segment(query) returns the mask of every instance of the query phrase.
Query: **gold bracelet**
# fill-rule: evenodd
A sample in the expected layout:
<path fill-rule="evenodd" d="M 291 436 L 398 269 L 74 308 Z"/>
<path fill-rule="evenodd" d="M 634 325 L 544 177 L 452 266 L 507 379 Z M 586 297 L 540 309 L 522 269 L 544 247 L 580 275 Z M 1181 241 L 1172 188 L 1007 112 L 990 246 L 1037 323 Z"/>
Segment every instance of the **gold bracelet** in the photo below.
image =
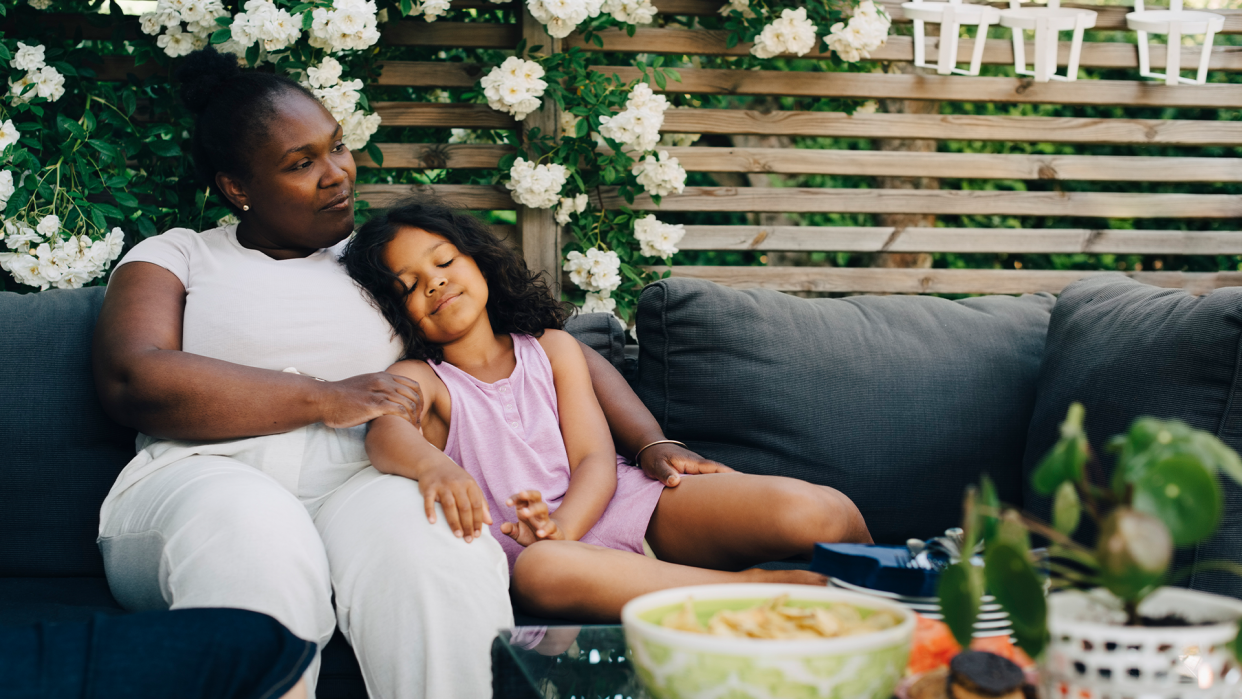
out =
<path fill-rule="evenodd" d="M 650 447 L 661 444 L 675 444 L 687 449 L 689 448 L 683 443 L 679 441 L 667 439 L 663 439 L 654 441 L 644 446 L 637 451 L 633 461 L 635 465 L 641 467 L 641 454 Z"/>

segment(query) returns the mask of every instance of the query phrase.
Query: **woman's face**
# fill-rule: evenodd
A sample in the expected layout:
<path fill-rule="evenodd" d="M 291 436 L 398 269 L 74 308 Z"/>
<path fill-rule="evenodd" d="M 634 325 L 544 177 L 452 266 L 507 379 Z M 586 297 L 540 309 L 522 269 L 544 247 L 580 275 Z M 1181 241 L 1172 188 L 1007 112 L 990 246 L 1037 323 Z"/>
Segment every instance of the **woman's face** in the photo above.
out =
<path fill-rule="evenodd" d="M 463 254 L 446 238 L 419 228 L 403 227 L 384 249 L 383 261 L 411 291 L 406 298 L 407 312 L 427 341 L 443 346 L 460 339 L 473 330 L 492 332 L 486 309 L 489 291 L 486 280 L 472 257 Z"/>
<path fill-rule="evenodd" d="M 303 256 L 334 245 L 350 235 L 354 226 L 353 208 L 356 168 L 352 155 L 343 143 L 341 127 L 326 109 L 315 100 L 298 91 L 288 90 L 275 97 L 276 113 L 269 125 L 267 136 L 250 156 L 251 177 L 243 182 L 223 174 L 217 177 L 222 189 L 239 208 L 248 205 L 238 234 L 243 243 L 277 257 Z"/>

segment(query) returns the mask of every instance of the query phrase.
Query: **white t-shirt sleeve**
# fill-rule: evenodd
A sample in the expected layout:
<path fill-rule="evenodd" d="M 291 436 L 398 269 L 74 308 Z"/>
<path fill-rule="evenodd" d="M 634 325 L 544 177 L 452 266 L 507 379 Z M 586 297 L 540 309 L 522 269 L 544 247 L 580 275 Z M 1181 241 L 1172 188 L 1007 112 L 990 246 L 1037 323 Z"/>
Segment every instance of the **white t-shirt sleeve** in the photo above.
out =
<path fill-rule="evenodd" d="M 159 266 L 171 272 L 188 288 L 193 254 L 195 250 L 201 243 L 198 233 L 186 228 L 174 228 L 160 235 L 145 239 L 137 244 L 117 263 L 117 267 L 132 262 L 148 262 Z"/>

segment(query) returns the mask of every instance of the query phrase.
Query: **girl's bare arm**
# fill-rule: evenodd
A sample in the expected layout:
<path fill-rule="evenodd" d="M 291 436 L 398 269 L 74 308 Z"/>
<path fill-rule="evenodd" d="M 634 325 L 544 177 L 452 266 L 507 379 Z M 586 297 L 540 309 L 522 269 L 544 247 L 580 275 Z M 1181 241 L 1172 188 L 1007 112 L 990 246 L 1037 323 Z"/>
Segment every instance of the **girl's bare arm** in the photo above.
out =
<path fill-rule="evenodd" d="M 374 467 L 382 473 L 398 475 L 418 481 L 429 522 L 436 523 L 434 503 L 440 501 L 448 525 L 455 535 L 469 542 L 481 535 L 482 526 L 493 523 L 482 492 L 472 477 L 442 452 L 451 410 L 447 392 L 440 380 L 425 362 L 403 361 L 389 368 L 389 372 L 415 381 L 423 387 L 424 401 L 420 417 L 423 429 L 416 428 L 410 421 L 392 416 L 381 416 L 370 423 L 366 440 L 366 452 Z"/>
<path fill-rule="evenodd" d="M 552 518 L 566 538 L 578 540 L 599 520 L 615 492 L 617 479 L 616 468 L 616 453 L 608 425 L 591 384 L 591 377 L 584 354 L 576 340 L 565 331 L 547 330 L 539 341 L 551 361 L 556 390 L 561 431 L 569 459 L 571 474 L 569 488 Z"/>
<path fill-rule="evenodd" d="M 309 377 L 239 365 L 181 351 L 182 328 L 186 291 L 179 279 L 168 270 L 148 262 L 132 262 L 114 271 L 95 329 L 93 361 L 97 392 L 106 412 L 115 420 L 154 437 L 199 440 L 231 439 L 280 433 L 321 421 L 333 427 L 355 426 L 381 415 L 396 415 L 408 420 L 417 419 L 422 399 L 416 381 L 383 373 L 367 374 L 336 382 L 319 382 Z"/>

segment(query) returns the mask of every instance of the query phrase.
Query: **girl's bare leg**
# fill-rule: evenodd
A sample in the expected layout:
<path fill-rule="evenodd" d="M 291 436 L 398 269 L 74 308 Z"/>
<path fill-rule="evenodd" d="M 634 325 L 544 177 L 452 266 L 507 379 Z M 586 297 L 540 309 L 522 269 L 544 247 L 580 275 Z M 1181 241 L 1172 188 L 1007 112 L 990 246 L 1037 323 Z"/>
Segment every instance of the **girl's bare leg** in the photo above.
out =
<path fill-rule="evenodd" d="M 816 542 L 855 542 L 868 543 L 872 541 L 863 518 L 851 500 L 837 490 L 795 479 L 734 473 L 716 473 L 683 477 L 677 487 L 664 489 L 647 531 L 647 541 L 661 561 L 720 570 L 740 570 L 760 563 L 811 554 Z"/>
<path fill-rule="evenodd" d="M 656 560 L 640 554 L 614 550 L 574 541 L 557 540 L 536 542 L 523 551 L 515 565 L 510 586 L 518 604 L 529 613 L 545 616 L 615 624 L 619 620 L 621 607 L 630 600 L 645 593 L 681 586 L 735 582 L 787 582 L 824 585 L 825 577 L 806 571 L 783 571 L 751 570 L 736 572 L 703 569 Z"/>

